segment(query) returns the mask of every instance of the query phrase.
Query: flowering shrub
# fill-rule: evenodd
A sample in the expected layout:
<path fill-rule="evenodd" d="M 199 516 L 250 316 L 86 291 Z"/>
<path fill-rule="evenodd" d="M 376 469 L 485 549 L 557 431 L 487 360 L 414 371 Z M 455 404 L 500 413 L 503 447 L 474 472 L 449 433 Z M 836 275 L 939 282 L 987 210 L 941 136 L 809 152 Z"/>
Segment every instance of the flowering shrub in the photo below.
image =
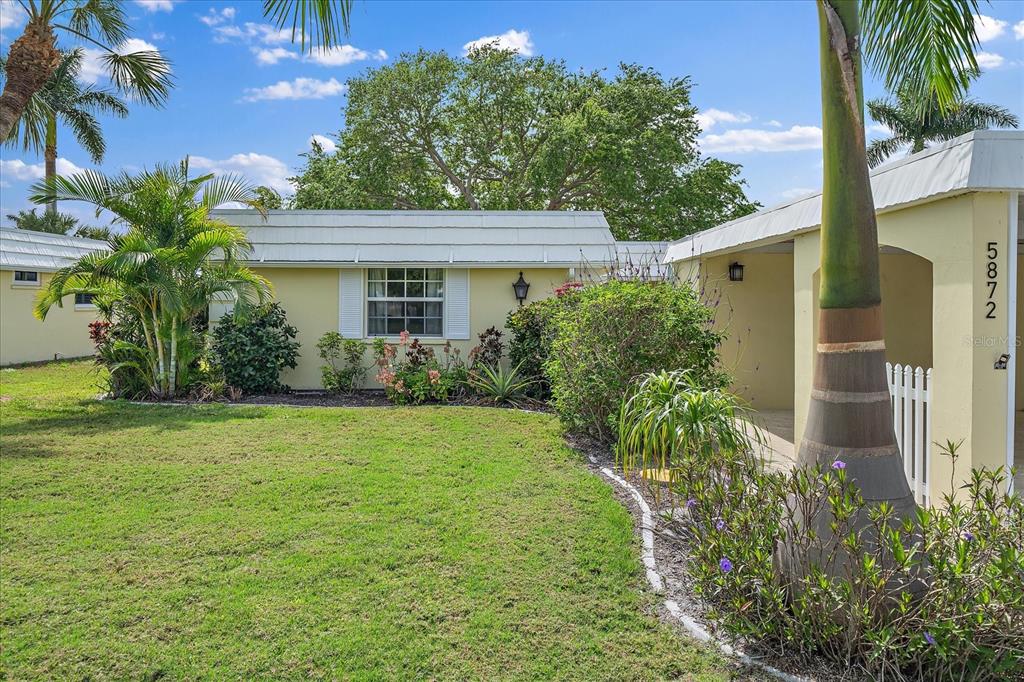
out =
<path fill-rule="evenodd" d="M 94 346 L 98 355 L 103 346 L 109 343 L 109 337 L 111 325 L 110 321 L 100 320 L 92 321 L 88 326 L 90 339 Z"/>
<path fill-rule="evenodd" d="M 319 339 L 317 346 L 320 357 L 328 363 L 321 367 L 323 388 L 330 393 L 349 392 L 362 382 L 366 374 L 366 367 L 361 363 L 366 348 L 362 341 L 354 339 L 345 339 L 340 333 L 331 331 L 326 333 Z"/>
<path fill-rule="evenodd" d="M 377 368 L 376 380 L 383 386 L 389 400 L 397 404 L 417 404 L 427 402 L 445 402 L 461 389 L 466 379 L 467 371 L 459 355 L 459 351 L 447 343 L 443 346 L 443 359 L 438 360 L 432 348 L 425 346 L 416 338 L 411 341 L 407 331 L 402 331 L 397 348 L 382 338 L 375 339 L 373 345 L 374 362 Z M 400 357 L 399 350 L 405 350 Z"/>
<path fill-rule="evenodd" d="M 503 332 L 492 326 L 478 335 L 480 343 L 470 351 L 469 358 L 471 368 L 476 368 L 481 365 L 492 368 L 498 367 L 504 354 Z"/>
<path fill-rule="evenodd" d="M 1007 493 L 1004 472 L 973 471 L 962 501 L 947 496 L 940 507 L 919 510 L 915 522 L 898 522 L 887 505 L 866 503 L 840 459 L 827 468 L 796 469 L 787 473 L 769 471 L 750 446 L 749 430 L 728 426 L 739 403 L 727 394 L 680 381 L 673 387 L 653 376 L 640 381 L 622 407 L 617 455 L 627 469 L 667 470 L 670 490 L 685 502 L 675 530 L 686 539 L 690 554 L 686 563 L 696 589 L 710 607 L 709 615 L 734 637 L 790 657 L 822 657 L 874 679 L 1020 679 L 1024 672 L 1024 499 Z M 804 520 L 828 513 L 834 525 L 832 538 L 818 537 Z M 852 522 L 868 509 L 869 525 L 858 529 Z M 956 462 L 956 444 L 947 444 L 946 451 Z M 729 416 L 714 415 L 715 407 Z"/>
<path fill-rule="evenodd" d="M 604 440 L 612 439 L 620 403 L 631 381 L 643 373 L 668 368 L 690 370 L 695 380 L 705 386 L 725 385 L 726 375 L 718 368 L 718 348 L 723 336 L 712 328 L 713 311 L 702 304 L 693 288 L 661 282 L 609 281 L 604 283 L 588 286 L 560 299 L 551 319 L 554 335 L 544 369 L 551 386 L 554 407 L 567 428 L 585 431 Z"/>

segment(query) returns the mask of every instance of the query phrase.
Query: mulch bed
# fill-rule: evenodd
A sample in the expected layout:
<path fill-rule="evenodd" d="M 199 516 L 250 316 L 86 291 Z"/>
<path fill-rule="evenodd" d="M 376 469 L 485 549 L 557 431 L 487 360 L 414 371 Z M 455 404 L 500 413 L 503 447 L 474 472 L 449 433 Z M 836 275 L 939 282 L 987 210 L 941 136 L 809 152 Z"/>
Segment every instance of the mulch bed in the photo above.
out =
<path fill-rule="evenodd" d="M 236 405 L 283 406 L 310 407 L 397 407 L 387 399 L 383 390 L 373 390 L 367 389 L 338 394 L 312 390 L 304 391 L 288 391 L 279 393 L 255 395 L 246 395 L 237 400 L 225 398 L 213 401 L 202 401 L 186 398 L 177 399 L 172 401 L 161 401 L 153 399 L 142 399 L 131 401 L 152 404 L 201 405 L 214 403 Z M 443 407 L 447 406 L 476 407 L 486 407 L 502 409 L 515 409 L 524 411 L 549 413 L 553 411 L 547 403 L 531 399 L 520 401 L 515 405 L 507 404 L 496 404 L 484 398 L 475 396 L 463 396 L 444 403 L 424 403 L 420 405 L 410 405 L 410 407 L 426 406 Z"/>

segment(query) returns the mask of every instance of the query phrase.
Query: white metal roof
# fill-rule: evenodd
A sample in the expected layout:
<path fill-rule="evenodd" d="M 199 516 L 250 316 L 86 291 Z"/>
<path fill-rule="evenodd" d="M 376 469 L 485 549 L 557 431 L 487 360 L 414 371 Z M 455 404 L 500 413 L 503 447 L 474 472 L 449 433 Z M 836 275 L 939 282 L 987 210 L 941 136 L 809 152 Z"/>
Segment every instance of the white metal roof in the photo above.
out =
<path fill-rule="evenodd" d="M 876 209 L 880 213 L 906 207 L 914 204 L 972 191 L 1024 191 L 1024 131 L 974 131 L 973 132 L 880 167 L 871 172 L 872 191 Z M 821 191 L 775 206 L 676 241 L 668 247 L 666 262 L 680 261 L 732 250 L 738 247 L 750 248 L 791 238 L 796 234 L 819 228 L 821 219 Z"/>
<path fill-rule="evenodd" d="M 55 271 L 69 265 L 90 252 L 103 250 L 108 248 L 107 242 L 102 241 L 62 235 L 10 228 L 0 228 L 0 269 L 19 269 L 39 271 Z"/>
<path fill-rule="evenodd" d="M 615 253 L 615 244 L 603 212 L 540 211 L 406 211 L 278 210 L 269 212 L 266 221 L 254 210 L 227 209 L 213 212 L 212 216 L 245 229 L 253 246 L 252 262 L 282 265 L 399 263 L 435 263 L 489 265 L 513 264 L 562 266 L 590 262 L 607 262 Z"/>

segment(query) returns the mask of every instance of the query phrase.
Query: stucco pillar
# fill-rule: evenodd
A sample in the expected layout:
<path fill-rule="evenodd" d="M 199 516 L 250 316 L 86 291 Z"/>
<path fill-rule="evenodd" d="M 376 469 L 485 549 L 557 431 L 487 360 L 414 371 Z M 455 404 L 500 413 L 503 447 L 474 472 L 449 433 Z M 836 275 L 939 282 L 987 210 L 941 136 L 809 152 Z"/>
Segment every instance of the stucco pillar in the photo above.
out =
<path fill-rule="evenodd" d="M 818 297 L 816 273 L 819 269 L 820 251 L 820 234 L 816 231 L 796 236 L 794 240 L 793 274 L 794 280 L 794 436 L 797 446 L 803 435 L 811 391 L 817 330 L 817 303 Z"/>

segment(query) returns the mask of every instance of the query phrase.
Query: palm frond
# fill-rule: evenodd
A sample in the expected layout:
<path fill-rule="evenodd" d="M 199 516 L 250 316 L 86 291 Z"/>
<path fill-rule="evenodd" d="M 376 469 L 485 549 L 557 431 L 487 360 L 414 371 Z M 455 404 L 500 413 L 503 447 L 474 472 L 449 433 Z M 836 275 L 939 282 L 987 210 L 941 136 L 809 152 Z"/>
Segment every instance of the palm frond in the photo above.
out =
<path fill-rule="evenodd" d="M 99 121 L 89 112 L 82 110 L 70 110 L 61 113 L 61 119 L 68 125 L 80 146 L 89 154 L 91 160 L 97 164 L 101 163 L 105 154 L 106 144 Z"/>
<path fill-rule="evenodd" d="M 109 71 L 111 80 L 119 91 L 136 100 L 152 106 L 162 106 L 166 101 L 173 84 L 173 78 L 169 62 L 157 51 L 149 50 L 143 50 L 125 54 L 109 51 L 102 56 L 101 60 Z"/>
<path fill-rule="evenodd" d="M 977 76 L 979 69 L 974 52 L 978 44 L 973 18 L 978 9 L 978 0 L 862 0 L 861 9 L 863 52 L 867 61 L 882 77 L 888 90 L 905 89 L 914 96 L 915 101 L 923 104 L 934 96 L 941 111 L 947 111 L 963 98 L 973 77 Z"/>
<path fill-rule="evenodd" d="M 311 50 L 315 47 L 330 48 L 340 44 L 342 38 L 349 34 L 352 0 L 263 0 L 263 14 L 280 29 L 290 26 L 293 44 L 298 33 L 301 48 L 304 52 L 308 43 Z"/>
<path fill-rule="evenodd" d="M 897 137 L 891 137 L 872 141 L 867 148 L 867 158 L 869 167 L 873 168 L 879 165 L 898 151 L 909 142 L 907 140 Z"/>

